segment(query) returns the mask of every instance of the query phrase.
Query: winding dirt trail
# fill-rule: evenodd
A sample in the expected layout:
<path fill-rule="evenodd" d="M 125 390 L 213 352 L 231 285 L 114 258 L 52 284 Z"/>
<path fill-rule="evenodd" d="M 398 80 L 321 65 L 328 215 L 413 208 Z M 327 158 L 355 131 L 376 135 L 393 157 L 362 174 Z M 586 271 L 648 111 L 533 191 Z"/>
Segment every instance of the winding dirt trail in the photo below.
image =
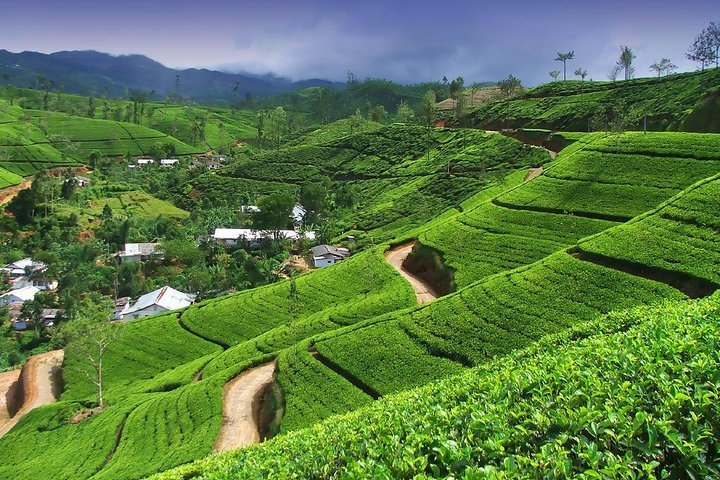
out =
<path fill-rule="evenodd" d="M 410 283 L 416 295 L 418 303 L 428 303 L 438 298 L 430 286 L 421 279 L 408 271 L 403 266 L 404 262 L 417 242 L 413 241 L 393 248 L 385 252 L 385 259 L 391 265 Z"/>
<path fill-rule="evenodd" d="M 259 417 L 261 405 L 266 388 L 273 382 L 275 369 L 275 361 L 250 369 L 236 377 L 226 384 L 223 390 L 223 423 L 217 440 L 213 449 L 214 452 L 233 450 L 260 441 Z"/>
<path fill-rule="evenodd" d="M 60 372 L 64 355 L 63 349 L 29 357 L 20 374 L 23 385 L 24 398 L 21 407 L 13 417 L 6 420 L 0 419 L 0 437 L 4 436 L 11 429 L 27 414 L 36 407 L 55 402 L 61 393 L 62 385 Z"/>

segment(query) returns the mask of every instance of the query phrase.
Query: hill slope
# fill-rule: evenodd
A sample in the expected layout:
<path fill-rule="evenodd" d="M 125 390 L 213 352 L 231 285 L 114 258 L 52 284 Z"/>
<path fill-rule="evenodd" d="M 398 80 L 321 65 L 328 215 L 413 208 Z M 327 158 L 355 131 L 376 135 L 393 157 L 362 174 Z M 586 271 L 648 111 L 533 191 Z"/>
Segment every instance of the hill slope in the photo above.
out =
<path fill-rule="evenodd" d="M 647 115 L 647 129 L 659 131 L 720 132 L 720 70 L 712 69 L 705 72 L 680 74 L 659 78 L 648 78 L 619 82 L 588 82 L 570 81 L 549 83 L 530 90 L 519 98 L 484 105 L 469 114 L 466 121 L 476 127 L 497 130 L 503 128 L 544 128 L 552 130 L 588 131 L 590 119 L 599 114 L 606 122 L 614 117 L 619 109 L 629 120 L 629 129 L 638 130 L 643 129 L 643 120 Z"/>

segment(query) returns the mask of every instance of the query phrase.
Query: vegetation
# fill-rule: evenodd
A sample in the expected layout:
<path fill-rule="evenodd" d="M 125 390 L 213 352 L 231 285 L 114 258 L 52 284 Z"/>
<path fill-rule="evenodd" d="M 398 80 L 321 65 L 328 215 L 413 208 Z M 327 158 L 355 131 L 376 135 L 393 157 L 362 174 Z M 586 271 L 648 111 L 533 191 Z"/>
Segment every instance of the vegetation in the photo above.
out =
<path fill-rule="evenodd" d="M 269 476 L 335 477 L 410 477 L 420 475 L 431 478 L 493 476 L 512 478 L 544 476 L 566 477 L 599 475 L 622 477 L 652 475 L 658 477 L 710 477 L 718 475 L 715 460 L 718 418 L 712 403 L 716 393 L 713 378 L 717 370 L 718 302 L 716 298 L 693 303 L 669 303 L 659 307 L 644 307 L 610 315 L 541 341 L 536 347 L 503 358 L 458 376 L 395 396 L 354 413 L 332 419 L 310 429 L 254 447 L 212 457 L 156 477 L 161 479 L 200 478 L 251 478 Z"/>
<path fill-rule="evenodd" d="M 553 130 L 588 131 L 591 119 L 597 115 L 606 115 L 621 103 L 629 106 L 628 114 L 632 129 L 640 130 L 645 124 L 649 130 L 668 131 L 720 132 L 720 124 L 715 120 L 718 116 L 718 107 L 714 94 L 720 84 L 720 70 L 716 69 L 704 72 L 680 74 L 666 77 L 638 79 L 625 82 L 585 82 L 577 81 L 553 82 L 531 89 L 516 99 L 482 105 L 470 114 L 467 121 L 476 127 L 497 130 L 501 128 L 544 128 Z"/>

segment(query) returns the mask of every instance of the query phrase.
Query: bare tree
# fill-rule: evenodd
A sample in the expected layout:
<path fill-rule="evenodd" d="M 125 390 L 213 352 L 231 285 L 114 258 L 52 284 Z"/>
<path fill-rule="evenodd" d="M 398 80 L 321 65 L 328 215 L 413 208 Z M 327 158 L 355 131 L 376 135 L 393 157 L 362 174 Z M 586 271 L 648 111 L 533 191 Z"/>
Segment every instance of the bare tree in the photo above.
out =
<path fill-rule="evenodd" d="M 687 58 L 695 62 L 700 63 L 701 67 L 701 71 L 705 71 L 705 67 L 715 62 L 718 67 L 718 48 L 720 48 L 720 28 L 713 22 L 697 36 L 686 55 Z"/>
<path fill-rule="evenodd" d="M 679 67 L 671 63 L 670 59 L 666 58 L 662 58 L 659 62 L 657 61 L 650 65 L 650 70 L 655 71 L 658 77 L 662 76 L 663 73 L 667 74 L 671 73 Z"/>
<path fill-rule="evenodd" d="M 574 58 L 574 51 L 570 51 L 565 53 L 559 52 L 557 54 L 555 61 L 559 61 L 563 63 L 563 79 L 565 82 L 566 78 L 566 62 Z"/>
<path fill-rule="evenodd" d="M 619 74 L 622 70 L 622 69 L 623 68 L 618 65 L 614 65 L 609 71 L 607 76 L 610 81 L 616 81 Z"/>
<path fill-rule="evenodd" d="M 548 74 L 552 77 L 553 81 L 557 81 L 560 71 L 556 70 L 553 70 Z"/>
<path fill-rule="evenodd" d="M 629 80 L 632 76 L 634 70 L 632 67 L 632 62 L 636 57 L 633 51 L 627 46 L 620 46 L 621 51 L 620 56 L 616 64 L 621 67 L 624 71 L 624 76 L 625 80 Z"/>
<path fill-rule="evenodd" d="M 579 68 L 574 71 L 575 76 L 576 76 L 580 77 L 583 82 L 588 73 L 586 69 L 580 68 Z"/>

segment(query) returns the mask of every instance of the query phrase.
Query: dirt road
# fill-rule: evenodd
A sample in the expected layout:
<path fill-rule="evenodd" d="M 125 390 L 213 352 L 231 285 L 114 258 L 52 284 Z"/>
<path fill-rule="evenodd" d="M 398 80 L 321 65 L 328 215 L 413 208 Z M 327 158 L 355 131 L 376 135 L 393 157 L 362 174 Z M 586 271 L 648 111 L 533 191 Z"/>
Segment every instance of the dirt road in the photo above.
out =
<path fill-rule="evenodd" d="M 11 201 L 21 190 L 25 189 L 30 188 L 33 182 L 33 177 L 29 177 L 24 179 L 20 184 L 0 189 L 0 206 L 5 205 Z"/>
<path fill-rule="evenodd" d="M 19 420 L 36 407 L 55 402 L 61 393 L 62 381 L 60 374 L 64 353 L 61 349 L 30 357 L 27 361 L 20 374 L 24 389 L 24 397 L 21 408 L 13 417 L 6 420 L 0 419 L 0 437 L 4 436 Z"/>
<path fill-rule="evenodd" d="M 261 404 L 265 390 L 272 383 L 275 370 L 275 363 L 271 362 L 246 371 L 226 384 L 223 390 L 223 423 L 217 440 L 214 447 L 214 452 L 233 450 L 249 444 L 258 443 L 260 439 L 259 417 Z"/>
<path fill-rule="evenodd" d="M 12 370 L 4 373 L 0 373 L 0 425 L 5 421 L 9 419 L 10 415 L 8 409 L 8 404 L 13 402 L 10 399 L 13 395 L 17 381 L 20 375 L 20 370 Z"/>
<path fill-rule="evenodd" d="M 429 286 L 421 279 L 417 277 L 403 268 L 403 263 L 412 250 L 416 242 L 413 242 L 402 245 L 400 245 L 385 252 L 385 260 L 396 269 L 402 276 L 406 278 L 411 285 L 416 295 L 418 303 L 426 303 L 434 300 L 438 297 Z"/>

